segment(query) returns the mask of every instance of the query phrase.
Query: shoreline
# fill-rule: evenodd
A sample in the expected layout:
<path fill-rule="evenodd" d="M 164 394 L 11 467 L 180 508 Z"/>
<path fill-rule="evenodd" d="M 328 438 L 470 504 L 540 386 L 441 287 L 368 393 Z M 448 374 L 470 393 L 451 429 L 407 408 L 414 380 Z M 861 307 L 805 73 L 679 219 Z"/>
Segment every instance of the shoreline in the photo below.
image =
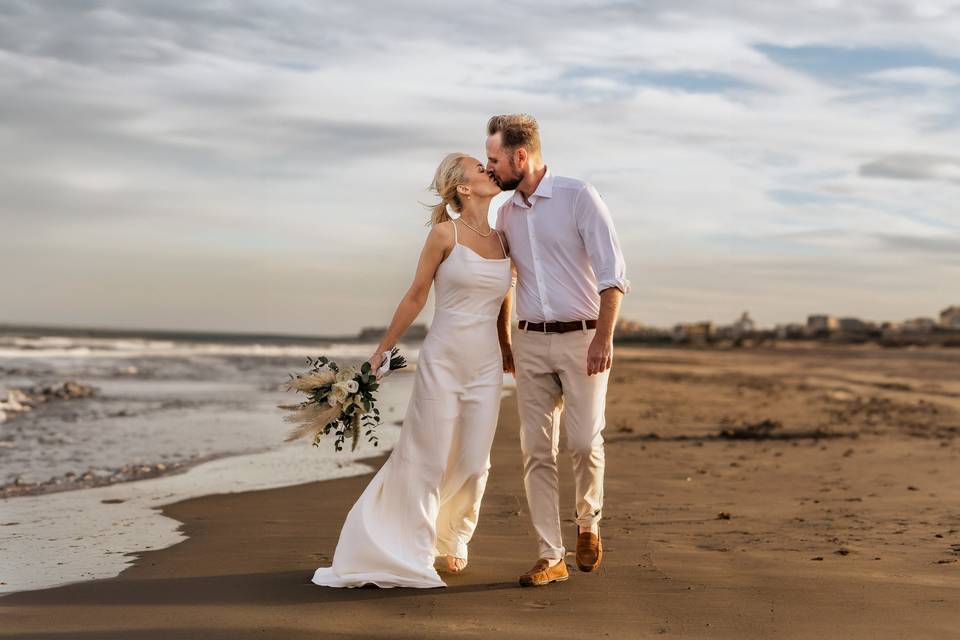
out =
<path fill-rule="evenodd" d="M 302 440 L 264 451 L 221 457 L 194 466 L 180 473 L 93 488 L 3 499 L 0 504 L 3 515 L 0 519 L 0 595 L 113 577 L 131 565 L 141 551 L 167 548 L 185 540 L 180 523 L 156 511 L 172 504 L 200 497 L 261 490 L 301 484 L 321 478 L 331 479 L 368 473 L 371 468 L 362 462 L 379 452 L 366 447 L 340 453 L 315 448 Z M 399 426 L 381 425 L 381 446 L 391 449 L 399 434 Z"/>
<path fill-rule="evenodd" d="M 960 382 L 946 376 L 957 363 L 949 359 L 938 368 L 860 358 L 818 362 L 704 354 L 637 350 L 618 352 L 608 394 L 606 501 L 601 528 L 606 555 L 598 573 L 584 574 L 571 565 L 570 580 L 542 588 L 520 589 L 515 578 L 535 561 L 536 545 L 530 530 L 521 475 L 515 393 L 505 396 L 492 457 L 492 469 L 466 573 L 447 577 L 448 589 L 328 589 L 309 583 L 315 567 L 329 565 L 345 515 L 384 458 L 367 459 L 368 474 L 264 490 L 197 497 L 162 506 L 161 515 L 178 523 L 184 539 L 171 547 L 136 554 L 133 564 L 113 578 L 0 596 L 5 625 L 0 638 L 142 639 L 153 638 L 397 638 L 512 637 L 542 634 L 545 627 L 602 637 L 765 638 L 843 637 L 852 639 L 949 637 L 960 624 L 960 519 L 953 506 L 960 500 L 960 480 L 951 471 L 960 460 L 960 441 L 947 429 L 960 415 Z M 858 439 L 650 440 L 633 436 L 656 430 L 668 436 L 716 432 L 722 417 L 754 421 L 765 415 L 792 430 L 842 418 Z M 573 544 L 572 481 L 568 456 L 561 450 L 561 513 L 566 544 Z M 854 410 L 863 403 L 886 412 L 878 419 L 857 413 L 835 417 L 838 405 Z M 831 398 L 838 384 L 861 400 Z M 924 418 L 910 411 L 930 403 L 938 410 Z"/>
<path fill-rule="evenodd" d="M 198 466 L 218 459 L 268 452 L 269 448 L 259 450 L 239 452 L 221 452 L 184 460 L 160 463 L 134 463 L 110 470 L 110 475 L 88 471 L 81 475 L 67 474 L 71 479 L 60 476 L 41 482 L 14 482 L 0 485 L 0 500 L 24 497 L 37 497 L 65 492 L 89 490 L 171 476 L 186 473 Z"/>

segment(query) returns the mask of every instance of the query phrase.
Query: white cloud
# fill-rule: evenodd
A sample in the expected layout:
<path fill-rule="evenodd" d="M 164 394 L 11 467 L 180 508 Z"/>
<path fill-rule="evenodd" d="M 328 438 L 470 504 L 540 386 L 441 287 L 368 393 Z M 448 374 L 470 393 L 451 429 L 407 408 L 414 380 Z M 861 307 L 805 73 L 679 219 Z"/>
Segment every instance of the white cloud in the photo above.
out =
<path fill-rule="evenodd" d="M 955 155 L 960 121 L 954 86 L 960 67 L 960 9 L 951 2 L 787 3 L 489 3 L 470 12 L 438 2 L 407 3 L 101 2 L 89 3 L 6 2 L 0 8 L 0 142 L 13 161 L 0 169 L 0 271 L 23 274 L 17 308 L 0 310 L 0 320 L 150 325 L 174 320 L 126 296 L 145 275 L 126 275 L 121 267 L 109 278 L 114 297 L 73 296 L 133 254 L 143 256 L 151 282 L 176 311 L 176 325 L 209 328 L 344 332 L 372 322 L 386 322 L 411 273 L 423 236 L 428 183 L 438 159 L 453 149 L 482 155 L 483 126 L 490 114 L 523 109 L 541 120 L 547 161 L 558 171 L 592 180 L 608 200 L 620 230 L 632 281 L 649 284 L 625 299 L 624 315 L 661 323 L 730 313 L 749 303 L 758 318 L 784 320 L 804 304 L 825 308 L 842 300 L 847 313 L 915 315 L 949 302 L 946 283 L 956 277 L 956 263 L 927 261 L 922 250 L 957 238 L 957 176 L 951 163 L 925 161 Z M 872 48 L 904 64 L 838 76 L 830 69 L 791 67 L 763 54 L 758 45 Z M 381 320 L 341 315 L 327 327 L 317 326 L 323 287 L 310 284 L 331 274 L 354 279 L 357 291 L 375 274 L 357 260 L 377 255 L 382 278 L 348 304 Z M 891 267 L 890 252 L 902 252 L 882 303 L 873 292 Z M 914 64 L 916 50 L 950 62 L 952 69 Z M 199 303 L 213 290 L 224 291 L 222 315 Z M 270 300 L 271 313 L 253 314 L 249 300 Z M 296 288 L 271 282 L 287 274 L 303 274 Z M 218 260 L 234 277 L 214 276 Z"/>
<path fill-rule="evenodd" d="M 944 88 L 960 86 L 960 74 L 937 67 L 903 67 L 883 70 L 871 73 L 866 76 L 868 79 L 894 83 Z"/>
<path fill-rule="evenodd" d="M 877 159 L 861 166 L 860 174 L 865 176 L 903 180 L 938 180 L 952 182 L 960 184 L 960 156 L 921 154 L 898 154 Z"/>

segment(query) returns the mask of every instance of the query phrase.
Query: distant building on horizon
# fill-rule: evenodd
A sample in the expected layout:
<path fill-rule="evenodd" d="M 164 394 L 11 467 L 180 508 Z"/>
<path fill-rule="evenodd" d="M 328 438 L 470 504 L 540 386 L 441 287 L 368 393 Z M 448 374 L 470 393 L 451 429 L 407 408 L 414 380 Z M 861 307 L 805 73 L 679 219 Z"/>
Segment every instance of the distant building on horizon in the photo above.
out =
<path fill-rule="evenodd" d="M 835 316 L 823 314 L 814 314 L 808 316 L 806 326 L 808 334 L 814 336 L 829 335 L 839 330 L 840 326 L 839 320 Z"/>
<path fill-rule="evenodd" d="M 859 318 L 853 317 L 843 317 L 839 319 L 839 329 L 845 333 L 857 333 L 864 332 L 870 329 L 872 324 L 865 321 Z"/>
<path fill-rule="evenodd" d="M 899 327 L 901 333 L 920 334 L 925 334 L 933 332 L 938 323 L 932 318 L 926 317 L 916 317 L 918 318 L 909 319 L 900 324 Z"/>
<path fill-rule="evenodd" d="M 748 311 L 744 311 L 738 320 L 734 322 L 733 327 L 735 334 L 740 336 L 753 334 L 756 330 L 756 323 L 750 316 Z"/>
<path fill-rule="evenodd" d="M 774 330 L 778 339 L 791 340 L 801 339 L 806 337 L 806 329 L 805 325 L 798 323 L 790 323 L 786 324 L 777 325 Z"/>
<path fill-rule="evenodd" d="M 715 324 L 711 321 L 704 321 L 693 323 L 679 323 L 674 326 L 672 337 L 674 342 L 700 344 L 712 342 L 715 336 Z"/>
<path fill-rule="evenodd" d="M 940 312 L 939 316 L 940 322 L 940 326 L 947 329 L 960 330 L 960 306 L 950 306 Z"/>
<path fill-rule="evenodd" d="M 637 321 L 632 321 L 621 318 L 619 318 L 614 328 L 614 336 L 628 336 L 640 333 L 644 330 L 644 325 Z"/>
<path fill-rule="evenodd" d="M 619 319 L 616 324 L 614 330 L 614 339 L 619 341 L 653 343 L 668 343 L 672 341 L 672 334 L 669 329 L 641 324 L 641 322 Z"/>
<path fill-rule="evenodd" d="M 750 316 L 748 311 L 743 311 L 739 318 L 729 325 L 724 325 L 716 328 L 715 334 L 718 339 L 728 339 L 737 340 L 745 337 L 754 335 L 756 331 L 756 323 Z"/>

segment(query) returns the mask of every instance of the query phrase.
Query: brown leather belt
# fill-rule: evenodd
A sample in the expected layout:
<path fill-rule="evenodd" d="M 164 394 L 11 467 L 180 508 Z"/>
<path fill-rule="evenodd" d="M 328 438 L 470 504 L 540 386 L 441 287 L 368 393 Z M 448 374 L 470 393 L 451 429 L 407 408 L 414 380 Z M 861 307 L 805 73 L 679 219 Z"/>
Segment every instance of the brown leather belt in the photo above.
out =
<path fill-rule="evenodd" d="M 597 320 L 584 320 L 564 322 L 549 322 L 531 323 L 521 319 L 518 324 L 519 330 L 547 333 L 563 333 L 571 331 L 591 329 L 595 329 L 597 324 Z"/>

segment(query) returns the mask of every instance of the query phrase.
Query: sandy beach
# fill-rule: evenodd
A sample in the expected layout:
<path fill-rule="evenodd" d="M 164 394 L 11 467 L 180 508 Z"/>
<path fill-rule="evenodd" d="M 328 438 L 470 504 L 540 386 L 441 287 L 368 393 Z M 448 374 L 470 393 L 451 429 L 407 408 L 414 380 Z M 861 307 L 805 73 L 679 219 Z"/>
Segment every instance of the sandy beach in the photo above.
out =
<path fill-rule="evenodd" d="M 515 578 L 536 560 L 521 478 L 516 401 L 512 393 L 504 400 L 492 458 L 493 467 L 466 573 L 447 577 L 449 588 L 433 590 L 327 589 L 309 583 L 314 568 L 329 564 L 344 516 L 369 479 L 369 474 L 258 491 L 202 496 L 162 507 L 162 514 L 180 522 L 185 539 L 171 547 L 137 554 L 132 565 L 116 577 L 0 597 L 1 638 L 362 638 L 539 637 L 547 633 L 618 638 L 950 638 L 960 629 L 960 423 L 960 351 L 794 346 L 735 351 L 617 348 L 608 397 L 606 503 L 601 530 L 607 552 L 600 572 L 580 574 L 569 557 L 571 580 L 541 588 L 519 589 Z M 567 544 L 574 542 L 569 460 L 561 453 Z M 365 461 L 376 469 L 384 457 Z"/>

